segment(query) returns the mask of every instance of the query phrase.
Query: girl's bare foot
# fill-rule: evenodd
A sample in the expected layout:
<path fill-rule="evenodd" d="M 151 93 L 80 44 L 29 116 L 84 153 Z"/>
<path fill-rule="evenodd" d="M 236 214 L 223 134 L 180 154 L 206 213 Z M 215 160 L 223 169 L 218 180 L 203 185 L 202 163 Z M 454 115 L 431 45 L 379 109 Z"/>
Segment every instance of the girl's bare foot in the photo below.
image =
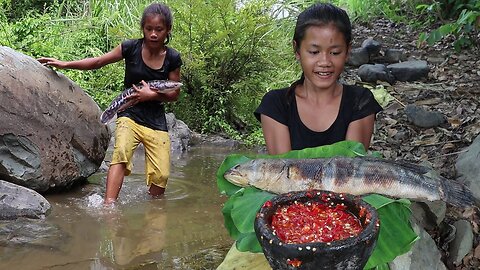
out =
<path fill-rule="evenodd" d="M 153 184 L 151 184 L 151 185 L 148 192 L 151 196 L 156 197 L 163 195 L 165 191 L 165 188 L 160 187 Z"/>

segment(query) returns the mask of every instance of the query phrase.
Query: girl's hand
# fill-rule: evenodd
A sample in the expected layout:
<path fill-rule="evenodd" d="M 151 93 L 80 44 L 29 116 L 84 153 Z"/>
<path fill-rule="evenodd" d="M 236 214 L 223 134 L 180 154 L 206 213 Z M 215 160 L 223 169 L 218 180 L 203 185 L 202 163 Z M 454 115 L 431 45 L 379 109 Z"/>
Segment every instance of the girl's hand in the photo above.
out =
<path fill-rule="evenodd" d="M 37 61 L 38 61 L 42 64 L 48 66 L 50 66 L 58 68 L 65 68 L 66 66 L 65 62 L 63 61 L 58 60 L 54 58 L 41 57 L 43 58 L 38 58 Z"/>
<path fill-rule="evenodd" d="M 148 84 L 143 80 L 141 82 L 142 86 L 140 87 L 135 86 L 137 85 L 133 85 L 133 88 L 137 91 L 128 98 L 133 101 L 134 101 L 134 105 L 140 102 L 143 102 L 148 100 L 152 100 L 158 98 L 158 94 L 150 88 Z"/>

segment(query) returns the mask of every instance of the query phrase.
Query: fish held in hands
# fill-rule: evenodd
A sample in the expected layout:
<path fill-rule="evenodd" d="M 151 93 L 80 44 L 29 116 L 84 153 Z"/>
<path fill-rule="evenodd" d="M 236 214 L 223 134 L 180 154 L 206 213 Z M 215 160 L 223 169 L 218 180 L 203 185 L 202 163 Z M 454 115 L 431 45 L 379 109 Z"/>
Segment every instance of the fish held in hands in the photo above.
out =
<path fill-rule="evenodd" d="M 430 170 L 426 167 L 401 161 L 393 161 L 370 157 L 335 157 L 331 158 L 297 159 L 254 159 L 244 163 L 236 165 L 224 174 L 225 179 L 238 186 L 253 186 L 266 191 L 279 194 L 294 191 L 303 191 L 313 189 L 325 190 L 340 193 L 347 193 L 355 195 L 361 195 L 374 193 L 397 198 L 404 198 L 416 201 L 434 201 L 441 200 L 456 207 L 465 207 L 478 206 L 477 200 L 467 187 L 456 181 L 452 181 L 440 176 L 430 176 L 424 175 Z"/>
<path fill-rule="evenodd" d="M 126 89 L 114 99 L 106 110 L 101 114 L 100 121 L 104 124 L 108 123 L 117 113 L 126 109 L 134 104 L 134 101 L 129 100 L 129 97 L 137 91 L 132 87 Z M 178 90 L 182 85 L 182 83 L 176 81 L 168 80 L 154 80 L 146 82 L 152 90 L 161 93 L 165 93 L 171 91 Z M 136 84 L 136 88 L 140 88 L 144 86 L 141 84 Z"/>

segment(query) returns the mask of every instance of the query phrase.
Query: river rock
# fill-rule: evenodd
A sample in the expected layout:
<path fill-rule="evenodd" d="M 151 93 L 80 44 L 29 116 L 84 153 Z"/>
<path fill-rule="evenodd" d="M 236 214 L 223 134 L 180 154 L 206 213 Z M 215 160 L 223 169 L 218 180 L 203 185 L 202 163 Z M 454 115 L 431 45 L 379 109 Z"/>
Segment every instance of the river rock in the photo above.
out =
<path fill-rule="evenodd" d="M 370 58 L 369 59 L 369 54 L 367 49 L 363 47 L 359 47 L 361 48 L 355 48 L 351 50 L 349 56 L 347 60 L 347 64 L 357 67 L 368 63 Z"/>
<path fill-rule="evenodd" d="M 417 224 L 423 228 L 427 230 L 432 230 L 438 227 L 445 218 L 446 214 L 446 202 L 440 201 L 414 202 L 411 203 L 410 208 L 412 212 L 412 216 Z"/>
<path fill-rule="evenodd" d="M 457 180 L 462 183 L 468 186 L 472 192 L 475 198 L 480 199 L 480 166 L 477 165 L 480 164 L 480 136 L 477 136 L 471 145 L 467 148 L 465 152 L 461 153 L 458 157 L 455 165 L 458 177 Z"/>
<path fill-rule="evenodd" d="M 406 59 L 406 57 L 403 50 L 399 49 L 387 49 L 386 51 L 385 49 L 385 54 L 384 58 L 385 62 L 390 63 L 397 63 Z"/>
<path fill-rule="evenodd" d="M 38 193 L 30 189 L 14 184 L 1 180 L 0 181 L 0 220 L 8 220 L 15 219 L 19 217 L 36 218 L 44 218 L 49 213 L 51 206 L 49 202 L 42 196 Z"/>
<path fill-rule="evenodd" d="M 411 250 L 404 254 L 395 258 L 392 262 L 389 263 L 389 270 L 402 270 L 419 269 L 442 270 L 447 270 L 441 259 L 441 254 L 437 247 L 435 242 L 427 232 L 422 228 L 413 222 L 412 227 L 419 237 L 411 249 Z"/>
<path fill-rule="evenodd" d="M 97 104 L 77 85 L 60 73 L 42 65 L 34 59 L 7 47 L 0 46 L 0 116 L 0 178 L 41 192 L 67 188 L 85 179 L 96 171 L 104 158 L 110 137 L 107 127 L 99 121 L 101 111 Z"/>
<path fill-rule="evenodd" d="M 395 77 L 399 81 L 414 81 L 423 78 L 427 76 L 430 70 L 426 61 L 420 60 L 412 60 L 388 65 L 387 67 Z"/>
<path fill-rule="evenodd" d="M 369 38 L 363 41 L 361 46 L 362 48 L 366 48 L 370 57 L 375 56 L 379 54 L 381 50 L 381 43 L 377 41 L 372 38 Z"/>
<path fill-rule="evenodd" d="M 50 252 L 61 252 L 69 242 L 65 240 L 71 237 L 56 225 L 51 224 L 44 220 L 24 218 L 19 218 L 14 221 L 0 221 L 0 246 L 12 249 L 18 249 L 27 250 L 32 249 L 43 250 L 47 250 Z M 10 270 L 15 268 L 6 268 Z"/>
<path fill-rule="evenodd" d="M 465 220 L 457 220 L 453 225 L 456 229 L 456 233 L 455 238 L 450 245 L 449 252 L 449 258 L 455 265 L 459 265 L 464 257 L 469 253 L 473 246 L 473 241 L 474 237 L 471 224 Z"/>
<path fill-rule="evenodd" d="M 368 82 L 375 83 L 378 81 L 384 81 L 389 83 L 392 84 L 395 82 L 395 78 L 390 72 L 385 65 L 381 64 L 363 64 L 358 70 L 358 74 L 362 81 Z"/>
<path fill-rule="evenodd" d="M 446 122 L 446 117 L 439 112 L 429 111 L 421 107 L 414 105 L 408 104 L 404 110 L 408 120 L 416 126 L 424 128 L 430 128 L 438 126 Z"/>

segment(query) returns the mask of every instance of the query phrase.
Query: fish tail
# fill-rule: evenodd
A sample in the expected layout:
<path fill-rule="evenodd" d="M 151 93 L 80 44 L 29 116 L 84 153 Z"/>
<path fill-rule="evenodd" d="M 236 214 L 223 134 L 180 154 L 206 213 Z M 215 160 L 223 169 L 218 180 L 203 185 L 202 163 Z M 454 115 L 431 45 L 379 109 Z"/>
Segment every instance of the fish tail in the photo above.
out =
<path fill-rule="evenodd" d="M 461 207 L 480 207 L 480 200 L 474 197 L 472 193 L 468 187 L 457 181 L 449 180 L 440 176 L 441 184 L 441 197 L 447 202 L 454 206 Z"/>

